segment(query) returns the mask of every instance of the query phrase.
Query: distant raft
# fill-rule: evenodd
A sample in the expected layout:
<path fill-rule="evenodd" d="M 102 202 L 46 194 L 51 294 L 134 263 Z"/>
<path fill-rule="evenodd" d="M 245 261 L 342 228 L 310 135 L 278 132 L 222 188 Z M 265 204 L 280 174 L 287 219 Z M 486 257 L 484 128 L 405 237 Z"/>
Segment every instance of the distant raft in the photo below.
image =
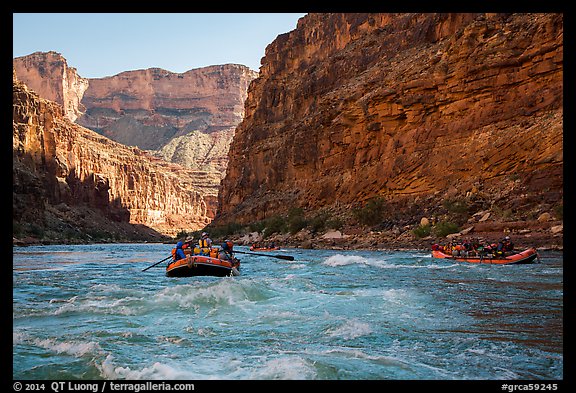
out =
<path fill-rule="evenodd" d="M 433 250 L 432 255 L 434 258 L 447 259 L 460 262 L 464 262 L 486 264 L 506 265 L 513 264 L 527 264 L 534 263 L 537 258 L 539 258 L 538 254 L 535 248 L 529 248 L 525 250 L 505 257 L 496 258 L 491 255 L 479 257 L 481 256 L 466 257 L 449 255 L 439 250 Z"/>
<path fill-rule="evenodd" d="M 236 259 L 236 258 L 232 261 L 201 255 L 192 255 L 174 262 L 170 262 L 166 268 L 166 276 L 171 277 L 213 276 L 223 277 L 228 276 L 236 276 L 240 275 L 240 260 Z"/>

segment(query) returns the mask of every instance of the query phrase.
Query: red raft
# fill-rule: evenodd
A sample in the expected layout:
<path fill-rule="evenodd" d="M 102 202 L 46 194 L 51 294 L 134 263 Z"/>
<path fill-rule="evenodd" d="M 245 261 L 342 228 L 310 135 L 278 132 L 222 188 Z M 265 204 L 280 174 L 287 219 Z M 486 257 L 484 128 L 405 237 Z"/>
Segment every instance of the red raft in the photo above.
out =
<path fill-rule="evenodd" d="M 213 276 L 223 277 L 226 276 L 239 276 L 240 262 L 237 258 L 232 261 L 215 258 L 207 256 L 197 255 L 192 255 L 174 262 L 169 263 L 166 269 L 166 276 L 171 277 Z"/>
<path fill-rule="evenodd" d="M 481 257 L 477 256 L 471 257 L 466 257 L 454 256 L 446 254 L 441 251 L 435 250 L 431 251 L 434 258 L 445 259 L 449 259 L 454 261 L 463 262 L 501 265 L 518 264 L 528 264 L 533 263 L 539 257 L 535 248 L 530 248 L 521 252 L 507 256 L 503 258 L 495 258 L 491 256 L 487 256 Z"/>

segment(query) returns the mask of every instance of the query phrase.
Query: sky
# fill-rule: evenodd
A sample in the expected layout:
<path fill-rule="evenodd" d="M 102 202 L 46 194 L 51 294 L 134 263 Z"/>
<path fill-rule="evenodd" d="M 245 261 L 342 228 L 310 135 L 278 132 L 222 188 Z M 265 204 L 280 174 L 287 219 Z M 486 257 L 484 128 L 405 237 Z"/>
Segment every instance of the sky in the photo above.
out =
<path fill-rule="evenodd" d="M 69 67 L 74 67 L 80 76 L 86 78 L 98 78 L 115 75 L 122 72 L 156 67 L 177 73 L 182 73 L 192 69 L 221 64 L 242 64 L 258 72 L 266 47 L 279 35 L 295 29 L 298 21 L 306 13 L 13 13 L 13 58 L 39 52 L 57 51 L 66 59 Z"/>

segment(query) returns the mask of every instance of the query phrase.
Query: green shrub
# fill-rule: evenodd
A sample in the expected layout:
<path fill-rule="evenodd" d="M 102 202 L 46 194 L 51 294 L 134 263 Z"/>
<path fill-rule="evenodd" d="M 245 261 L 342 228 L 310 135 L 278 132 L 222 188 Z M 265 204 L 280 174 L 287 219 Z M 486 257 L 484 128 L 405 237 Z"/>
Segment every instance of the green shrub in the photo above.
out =
<path fill-rule="evenodd" d="M 430 224 L 426 225 L 423 225 L 425 226 L 420 225 L 415 229 L 412 232 L 416 238 L 420 239 L 429 236 L 431 233 L 431 228 Z"/>
<path fill-rule="evenodd" d="M 460 229 L 458 225 L 454 223 L 445 221 L 439 221 L 433 228 L 433 233 L 438 237 L 444 237 L 450 234 L 455 233 L 459 233 Z"/>
<path fill-rule="evenodd" d="M 251 232 L 256 232 L 260 233 L 264 231 L 265 227 L 265 222 L 263 219 L 262 221 L 258 221 L 248 224 L 248 227 Z"/>
<path fill-rule="evenodd" d="M 202 232 L 209 232 L 211 240 L 220 239 L 224 240 L 227 237 L 229 237 L 234 234 L 240 232 L 243 228 L 243 226 L 237 223 L 229 223 L 224 225 L 218 226 L 213 226 L 213 227 L 209 225 L 205 227 L 202 231 L 196 231 L 189 235 L 193 236 L 196 240 L 200 238 Z"/>
<path fill-rule="evenodd" d="M 287 220 L 287 224 L 288 230 L 292 235 L 295 234 L 308 225 L 307 221 L 304 217 L 304 213 L 303 209 L 299 208 L 291 208 L 288 214 Z"/>
<path fill-rule="evenodd" d="M 37 238 L 41 238 L 40 239 L 44 237 L 45 231 L 43 227 L 37 224 L 33 223 L 30 225 L 29 231 L 31 235 Z"/>
<path fill-rule="evenodd" d="M 376 197 L 369 200 L 363 207 L 359 208 L 353 208 L 352 211 L 353 216 L 363 225 L 372 226 L 380 223 L 383 219 L 385 211 L 385 200 L 381 197 Z"/>
<path fill-rule="evenodd" d="M 339 230 L 343 227 L 344 223 L 340 218 L 331 218 L 326 221 L 326 228 L 328 229 Z"/>
<path fill-rule="evenodd" d="M 275 233 L 284 233 L 286 230 L 286 223 L 285 219 L 281 216 L 277 215 L 278 216 L 273 216 L 265 220 L 265 228 L 263 231 L 263 237 L 265 238 Z"/>
<path fill-rule="evenodd" d="M 319 213 L 313 217 L 310 221 L 308 225 L 309 229 L 310 227 L 311 232 L 316 233 L 320 232 L 324 230 L 326 226 L 326 223 L 329 217 L 327 213 Z"/>

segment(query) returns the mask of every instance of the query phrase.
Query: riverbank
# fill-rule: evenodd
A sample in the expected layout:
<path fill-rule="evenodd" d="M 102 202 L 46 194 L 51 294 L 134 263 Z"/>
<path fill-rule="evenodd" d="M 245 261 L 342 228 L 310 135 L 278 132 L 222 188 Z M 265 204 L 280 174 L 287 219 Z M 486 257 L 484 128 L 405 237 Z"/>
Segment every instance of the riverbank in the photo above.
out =
<path fill-rule="evenodd" d="M 476 223 L 465 227 L 460 232 L 443 237 L 427 236 L 420 238 L 414 235 L 412 226 L 398 227 L 388 230 L 375 231 L 365 230 L 359 227 L 348 227 L 337 230 L 330 230 L 320 233 L 314 233 L 306 229 L 294 234 L 277 234 L 264 238 L 261 233 L 255 232 L 232 235 L 228 236 L 235 244 L 248 246 L 256 242 L 267 244 L 272 242 L 281 247 L 312 249 L 386 250 L 430 250 L 432 243 L 444 244 L 466 238 L 478 238 L 483 242 L 496 242 L 504 236 L 510 236 L 517 249 L 532 247 L 542 250 L 554 250 L 563 251 L 563 222 L 559 220 L 541 221 L 526 221 Z M 145 238 L 134 238 L 124 241 L 111 241 L 107 239 L 92 240 L 78 239 L 51 239 L 30 237 L 20 238 L 13 237 L 13 246 L 64 244 L 123 243 L 171 243 L 171 239 Z M 224 239 L 214 238 L 214 243 L 218 246 Z"/>
<path fill-rule="evenodd" d="M 558 220 L 552 221 L 535 221 L 526 221 L 478 223 L 467 226 L 460 232 L 443 237 L 427 236 L 419 238 L 413 234 L 414 227 L 409 226 L 379 231 L 367 231 L 360 228 L 345 228 L 341 230 L 334 230 L 315 234 L 308 230 L 303 230 L 295 234 L 277 234 L 264 239 L 256 232 L 230 237 L 234 242 L 241 245 L 250 245 L 255 242 L 274 243 L 278 246 L 309 249 L 346 249 L 369 250 L 429 250 L 433 244 L 444 244 L 454 241 L 477 238 L 484 243 L 493 243 L 505 236 L 510 236 L 517 249 L 522 249 L 534 247 L 540 250 L 554 250 L 563 251 L 563 222 Z"/>

